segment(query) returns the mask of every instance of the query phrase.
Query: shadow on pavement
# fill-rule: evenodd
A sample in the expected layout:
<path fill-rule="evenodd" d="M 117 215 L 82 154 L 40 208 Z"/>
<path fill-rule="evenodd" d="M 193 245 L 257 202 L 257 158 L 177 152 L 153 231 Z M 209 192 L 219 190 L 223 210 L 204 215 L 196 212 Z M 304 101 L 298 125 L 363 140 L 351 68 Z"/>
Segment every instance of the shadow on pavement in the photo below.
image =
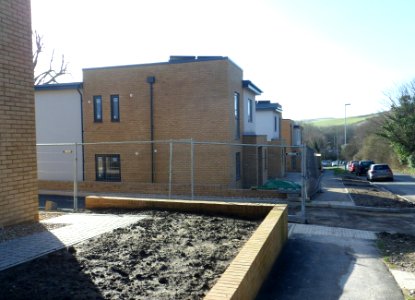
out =
<path fill-rule="evenodd" d="M 311 236 L 299 234 L 291 236 L 258 295 L 256 300 L 281 299 L 311 299 L 328 300 L 345 298 L 350 299 L 365 299 L 387 300 L 402 299 L 402 294 L 394 279 L 380 259 L 377 249 L 372 241 L 347 238 L 340 238 L 321 236 Z"/>

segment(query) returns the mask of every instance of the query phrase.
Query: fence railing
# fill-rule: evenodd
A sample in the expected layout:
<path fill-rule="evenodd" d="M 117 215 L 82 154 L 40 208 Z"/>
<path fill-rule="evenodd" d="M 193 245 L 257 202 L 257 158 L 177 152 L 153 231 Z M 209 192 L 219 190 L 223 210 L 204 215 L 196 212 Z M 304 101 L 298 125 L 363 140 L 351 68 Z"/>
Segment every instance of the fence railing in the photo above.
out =
<path fill-rule="evenodd" d="M 314 154 L 311 150 L 303 146 L 289 146 L 278 144 L 249 144 L 214 142 L 206 142 L 191 140 L 163 140 L 161 141 L 132 141 L 85 143 L 72 143 L 38 144 L 38 175 L 41 192 L 46 190 L 50 193 L 63 191 L 67 194 L 71 192 L 74 199 L 74 210 L 78 209 L 78 195 L 93 194 L 108 194 L 121 193 L 125 195 L 171 198 L 202 199 L 235 199 L 247 201 L 264 201 L 285 202 L 284 196 L 296 191 L 270 191 L 261 188 L 270 177 L 284 179 L 287 171 L 296 173 L 302 187 L 301 196 L 301 215 L 305 217 L 305 201 L 315 188 L 319 175 L 318 166 L 315 165 Z"/>

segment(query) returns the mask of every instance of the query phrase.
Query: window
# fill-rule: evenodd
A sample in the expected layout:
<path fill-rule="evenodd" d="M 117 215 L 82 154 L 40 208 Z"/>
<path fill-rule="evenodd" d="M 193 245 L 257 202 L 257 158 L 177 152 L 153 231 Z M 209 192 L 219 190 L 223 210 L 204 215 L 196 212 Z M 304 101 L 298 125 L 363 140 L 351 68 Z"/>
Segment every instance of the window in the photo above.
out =
<path fill-rule="evenodd" d="M 98 154 L 95 156 L 96 166 L 96 181 L 121 181 L 120 158 L 120 154 L 116 154 L 106 155 Z"/>
<path fill-rule="evenodd" d="M 247 108 L 248 116 L 248 122 L 252 123 L 253 121 L 253 100 L 249 99 L 248 100 L 248 110 Z"/>
<path fill-rule="evenodd" d="M 94 105 L 94 122 L 102 122 L 102 97 L 100 96 L 95 96 L 93 97 Z"/>
<path fill-rule="evenodd" d="M 274 116 L 274 132 L 277 132 L 278 130 L 278 120 L 277 116 Z"/>
<path fill-rule="evenodd" d="M 111 121 L 114 122 L 118 122 L 120 121 L 119 104 L 119 95 L 111 95 L 111 99 L 110 97 L 111 103 Z"/>
<path fill-rule="evenodd" d="M 238 139 L 240 138 L 240 125 L 239 118 L 240 120 L 239 102 L 239 93 L 235 92 L 234 95 L 234 107 L 235 125 L 235 138 Z"/>
<path fill-rule="evenodd" d="M 240 180 L 241 176 L 241 156 L 240 152 L 237 152 L 235 156 L 235 171 L 236 171 L 235 173 L 236 181 Z"/>

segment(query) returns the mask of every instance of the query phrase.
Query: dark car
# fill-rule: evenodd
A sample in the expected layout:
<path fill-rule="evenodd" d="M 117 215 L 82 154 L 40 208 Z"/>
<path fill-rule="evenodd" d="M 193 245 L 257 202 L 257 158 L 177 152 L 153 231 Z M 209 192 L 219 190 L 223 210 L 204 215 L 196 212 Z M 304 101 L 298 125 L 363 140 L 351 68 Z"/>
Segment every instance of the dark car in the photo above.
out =
<path fill-rule="evenodd" d="M 349 161 L 347 165 L 348 171 L 352 173 L 356 172 L 357 168 L 359 162 L 357 161 Z"/>
<path fill-rule="evenodd" d="M 358 176 L 365 175 L 369 169 L 370 165 L 375 164 L 375 162 L 371 160 L 360 160 L 358 164 L 356 169 L 356 173 Z"/>
<path fill-rule="evenodd" d="M 372 164 L 367 172 L 367 180 L 371 181 L 380 180 L 388 180 L 393 181 L 394 179 L 393 173 L 391 169 L 388 164 Z"/>

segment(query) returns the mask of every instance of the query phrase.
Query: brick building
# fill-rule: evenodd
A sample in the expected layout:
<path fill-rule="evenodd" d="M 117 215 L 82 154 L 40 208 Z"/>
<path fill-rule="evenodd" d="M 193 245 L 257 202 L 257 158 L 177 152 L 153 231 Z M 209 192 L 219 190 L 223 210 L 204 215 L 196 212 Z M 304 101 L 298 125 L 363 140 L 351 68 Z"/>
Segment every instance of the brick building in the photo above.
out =
<path fill-rule="evenodd" d="M 256 131 L 258 135 L 265 135 L 266 139 L 269 144 L 281 146 L 282 144 L 281 124 L 282 116 L 282 106 L 278 103 L 273 103 L 268 100 L 261 100 L 256 102 Z M 280 178 L 285 176 L 285 156 L 284 149 L 280 147 L 270 147 L 268 150 L 268 177 L 273 178 Z"/>
<path fill-rule="evenodd" d="M 229 143 L 242 144 L 244 134 L 255 135 L 254 113 L 255 109 L 255 96 L 262 92 L 251 82 L 243 80 L 243 70 L 226 57 L 171 57 L 169 62 L 163 63 L 84 69 L 83 113 L 84 143 L 98 143 L 86 145 L 84 149 L 85 182 L 98 181 L 132 183 L 152 183 L 153 188 L 158 184 L 166 184 L 169 179 L 169 145 L 158 141 L 175 140 L 194 140 L 194 158 L 190 157 L 190 147 L 188 143 L 174 144 L 174 155 L 173 182 L 179 185 L 190 182 L 190 162 L 194 160 L 194 178 L 196 186 L 208 186 L 212 188 L 239 188 L 256 184 L 267 176 L 264 168 L 255 174 L 256 178 L 246 181 L 243 176 L 252 166 L 243 153 L 242 146 L 208 145 L 199 142 Z M 100 145 L 99 142 L 115 142 L 118 141 L 155 141 L 154 143 L 109 145 Z"/>
<path fill-rule="evenodd" d="M 287 153 L 286 160 L 286 171 L 291 172 L 301 172 L 301 150 L 297 146 L 302 145 L 303 128 L 292 120 L 290 119 L 282 119 L 282 134 L 283 144 L 287 145 L 286 152 Z M 296 147 L 289 147 L 294 146 Z"/>
<path fill-rule="evenodd" d="M 29 0 L 1 0 L 0 5 L 0 117 L 0 226 L 35 220 L 38 218 L 37 179 L 36 165 L 34 96 L 33 87 L 33 74 L 31 32 L 31 12 Z"/>

